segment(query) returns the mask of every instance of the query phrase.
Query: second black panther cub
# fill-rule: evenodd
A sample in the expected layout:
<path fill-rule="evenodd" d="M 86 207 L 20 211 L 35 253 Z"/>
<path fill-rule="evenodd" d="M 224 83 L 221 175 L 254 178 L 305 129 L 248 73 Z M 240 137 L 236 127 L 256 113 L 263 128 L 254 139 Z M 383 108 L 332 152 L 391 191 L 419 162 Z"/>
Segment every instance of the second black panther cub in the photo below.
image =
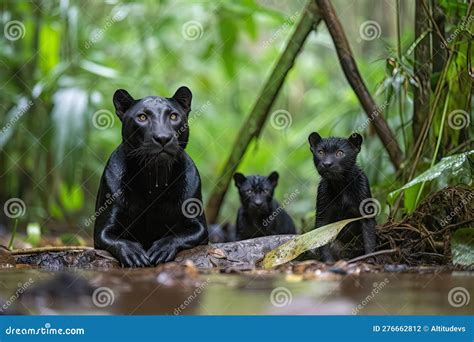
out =
<path fill-rule="evenodd" d="M 363 140 L 361 135 L 354 133 L 348 139 L 335 137 L 323 138 L 317 133 L 313 131 L 308 138 L 315 166 L 321 176 L 321 180 L 318 188 L 316 210 L 316 228 L 345 219 L 365 216 L 371 213 L 364 213 L 365 209 L 371 205 L 372 198 L 368 180 L 363 171 L 357 166 L 356 161 Z M 324 261 L 331 261 L 345 257 L 353 257 L 353 250 L 350 251 L 344 248 L 349 242 L 353 246 L 362 245 L 357 243 L 353 244 L 353 239 L 359 240 L 362 234 L 365 253 L 370 253 L 374 251 L 376 243 L 375 228 L 376 222 L 373 217 L 351 223 L 344 228 L 338 236 L 335 242 L 321 248 L 322 257 Z"/>
<path fill-rule="evenodd" d="M 296 234 L 296 230 L 292 219 L 273 197 L 274 191 L 277 185 L 279 176 L 277 172 L 272 172 L 268 177 L 257 175 L 251 175 L 247 177 L 240 173 L 234 175 L 235 184 L 239 191 L 242 206 L 240 208 L 237 215 L 236 230 L 236 239 L 241 240 L 271 235 L 292 234 Z"/>

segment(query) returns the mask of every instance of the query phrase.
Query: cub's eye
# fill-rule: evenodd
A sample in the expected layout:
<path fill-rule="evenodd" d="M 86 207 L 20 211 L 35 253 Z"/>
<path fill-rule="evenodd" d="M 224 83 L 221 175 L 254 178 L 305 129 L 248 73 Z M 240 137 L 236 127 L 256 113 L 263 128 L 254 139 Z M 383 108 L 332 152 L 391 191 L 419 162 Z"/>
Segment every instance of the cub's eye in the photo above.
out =
<path fill-rule="evenodd" d="M 324 151 L 323 150 L 319 150 L 318 153 L 319 156 L 323 156 L 324 155 Z"/>
<path fill-rule="evenodd" d="M 144 114 L 139 114 L 137 117 L 138 121 L 143 122 L 147 120 L 147 116 Z"/>
<path fill-rule="evenodd" d="M 270 192 L 270 190 L 268 189 L 263 189 L 263 193 L 265 194 L 269 194 Z"/>
<path fill-rule="evenodd" d="M 172 113 L 170 116 L 170 120 L 175 121 L 178 119 L 178 115 L 176 113 Z"/>
<path fill-rule="evenodd" d="M 247 195 L 251 195 L 253 192 L 253 190 L 247 190 L 246 193 Z"/>
<path fill-rule="evenodd" d="M 342 157 L 344 154 L 345 153 L 341 150 L 339 150 L 336 152 L 336 156 L 338 157 Z"/>

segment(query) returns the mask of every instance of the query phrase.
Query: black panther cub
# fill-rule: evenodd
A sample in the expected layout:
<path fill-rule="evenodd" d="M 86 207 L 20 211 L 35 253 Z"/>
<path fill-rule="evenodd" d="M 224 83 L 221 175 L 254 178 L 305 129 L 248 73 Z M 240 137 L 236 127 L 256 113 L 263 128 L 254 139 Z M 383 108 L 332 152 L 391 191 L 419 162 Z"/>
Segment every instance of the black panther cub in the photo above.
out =
<path fill-rule="evenodd" d="M 242 206 L 240 207 L 237 215 L 236 228 L 236 240 L 241 240 L 270 235 L 292 234 L 296 234 L 296 230 L 292 219 L 273 197 L 275 187 L 277 186 L 279 176 L 277 172 L 272 172 L 268 177 L 256 175 L 246 176 L 240 173 L 234 174 L 235 184 L 239 191 Z"/>
<path fill-rule="evenodd" d="M 122 142 L 112 154 L 108 161 L 102 176 L 96 203 L 96 218 L 94 232 L 94 244 L 96 248 L 108 250 L 126 267 L 145 267 L 173 260 L 178 252 L 207 242 L 208 236 L 206 220 L 202 209 L 200 176 L 196 167 L 189 155 L 184 151 L 189 139 L 188 116 L 191 109 L 192 93 L 187 87 L 180 87 L 171 98 L 151 96 L 136 100 L 124 89 L 116 90 L 113 99 L 116 112 L 122 123 Z"/>
<path fill-rule="evenodd" d="M 323 139 L 318 133 L 312 132 L 308 138 L 315 166 L 321 177 L 317 194 L 316 217 L 315 228 L 320 227 L 336 221 L 363 216 L 370 214 L 370 202 L 372 198 L 368 180 L 363 171 L 357 166 L 356 161 L 363 140 L 361 135 L 354 133 L 348 139 L 333 137 Z M 365 253 L 373 253 L 376 243 L 375 229 L 376 223 L 375 218 L 371 217 L 347 225 L 341 232 L 334 243 L 321 247 L 323 261 L 332 261 L 336 258 L 351 257 L 352 251 L 344 250 L 344 245 L 357 238 L 360 246 L 360 235 L 362 235 Z M 368 209 L 364 209 L 366 202 Z"/>

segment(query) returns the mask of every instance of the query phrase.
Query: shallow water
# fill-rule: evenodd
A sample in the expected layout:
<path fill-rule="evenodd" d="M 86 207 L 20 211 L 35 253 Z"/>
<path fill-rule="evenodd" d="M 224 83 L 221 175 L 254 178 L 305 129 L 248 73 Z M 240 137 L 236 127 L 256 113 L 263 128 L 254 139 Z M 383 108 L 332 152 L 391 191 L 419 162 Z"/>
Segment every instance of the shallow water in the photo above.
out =
<path fill-rule="evenodd" d="M 160 314 L 169 315 L 258 315 L 262 314 L 279 315 L 336 315 L 340 314 L 383 315 L 408 315 L 413 314 L 444 315 L 465 315 L 474 313 L 474 304 L 469 295 L 474 294 L 474 272 L 465 272 L 420 274 L 406 273 L 364 273 L 357 275 L 347 275 L 323 274 L 311 280 L 302 280 L 296 276 L 287 276 L 280 274 L 197 274 L 177 275 L 172 272 L 158 273 L 152 269 L 143 270 L 77 271 L 62 272 L 64 278 L 58 278 L 58 273 L 28 269 L 23 270 L 13 269 L 0 271 L 0 297 L 4 302 L 3 311 L 10 314 L 111 314 L 138 315 Z"/>

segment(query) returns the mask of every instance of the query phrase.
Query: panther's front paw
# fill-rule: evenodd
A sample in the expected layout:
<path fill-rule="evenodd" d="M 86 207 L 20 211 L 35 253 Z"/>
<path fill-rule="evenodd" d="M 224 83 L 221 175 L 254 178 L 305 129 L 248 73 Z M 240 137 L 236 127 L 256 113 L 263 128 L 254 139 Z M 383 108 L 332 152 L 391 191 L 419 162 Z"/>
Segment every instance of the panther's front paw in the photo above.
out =
<path fill-rule="evenodd" d="M 174 260 L 175 257 L 179 250 L 175 243 L 171 237 L 165 237 L 161 239 L 156 241 L 155 241 L 147 253 L 151 264 L 156 265 Z"/>
<path fill-rule="evenodd" d="M 131 242 L 121 243 L 115 248 L 115 253 L 112 253 L 120 262 L 123 267 L 147 267 L 151 266 L 148 256 L 146 252 L 143 248 L 141 244 L 137 242 Z"/>

